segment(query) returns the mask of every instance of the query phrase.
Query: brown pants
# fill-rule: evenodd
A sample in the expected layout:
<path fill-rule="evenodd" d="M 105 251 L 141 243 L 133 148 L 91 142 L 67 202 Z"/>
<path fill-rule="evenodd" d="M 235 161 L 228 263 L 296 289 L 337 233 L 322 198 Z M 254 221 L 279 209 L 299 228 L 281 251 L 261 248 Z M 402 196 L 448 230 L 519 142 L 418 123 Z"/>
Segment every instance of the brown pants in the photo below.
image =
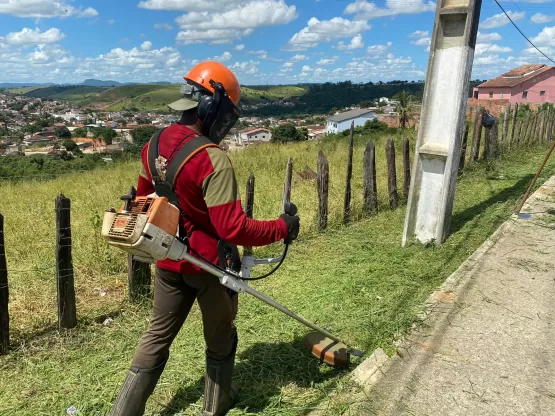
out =
<path fill-rule="evenodd" d="M 237 295 L 230 297 L 226 287 L 221 285 L 218 278 L 209 274 L 199 275 L 185 275 L 155 267 L 155 281 L 153 314 L 148 328 L 135 352 L 132 365 L 142 369 L 154 368 L 166 358 L 171 344 L 177 335 L 189 313 L 196 298 L 201 309 L 206 347 L 206 354 L 210 359 L 221 360 L 227 357 L 231 353 L 237 335 L 234 323 L 237 311 Z"/>

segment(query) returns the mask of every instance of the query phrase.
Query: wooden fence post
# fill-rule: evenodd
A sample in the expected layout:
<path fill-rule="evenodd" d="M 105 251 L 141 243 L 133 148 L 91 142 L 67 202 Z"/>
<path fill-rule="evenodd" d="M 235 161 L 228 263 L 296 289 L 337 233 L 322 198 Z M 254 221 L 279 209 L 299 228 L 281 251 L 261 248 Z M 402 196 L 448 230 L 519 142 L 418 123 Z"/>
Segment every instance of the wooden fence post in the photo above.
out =
<path fill-rule="evenodd" d="M 515 104 L 513 112 L 512 123 L 511 130 L 512 128 L 511 135 L 511 147 L 514 142 L 515 138 L 515 130 L 517 123 L 518 107 L 519 107 L 518 103 L 515 103 Z"/>
<path fill-rule="evenodd" d="M 293 161 L 291 157 L 289 157 L 286 170 L 283 192 L 282 200 L 284 205 L 291 200 L 292 177 L 293 173 Z M 283 212 L 285 212 L 283 206 L 282 208 Z"/>
<path fill-rule="evenodd" d="M 458 169 L 458 175 L 462 174 L 465 164 L 466 155 L 468 139 L 469 131 L 469 126 L 466 122 L 461 145 L 461 151 Z"/>
<path fill-rule="evenodd" d="M 492 159 L 498 157 L 499 152 L 498 139 L 498 123 L 496 118 L 493 126 L 485 128 L 485 138 L 484 155 L 484 160 Z"/>
<path fill-rule="evenodd" d="M 0 213 L 0 355 L 7 354 L 9 347 L 9 308 L 8 310 L 9 295 L 8 278 L 7 263 L 5 253 L 4 230 L 4 217 Z"/>
<path fill-rule="evenodd" d="M 526 141 L 528 128 L 530 123 L 530 119 L 531 113 L 530 111 L 527 111 L 523 121 L 522 124 L 521 130 L 519 136 L 519 144 L 521 145 L 525 145 Z"/>
<path fill-rule="evenodd" d="M 408 200 L 409 191 L 410 187 L 411 176 L 410 169 L 410 146 L 408 138 L 405 136 L 402 143 L 403 163 L 403 196 L 405 200 Z"/>
<path fill-rule="evenodd" d="M 374 144 L 370 141 L 367 145 L 364 153 L 363 166 L 363 188 L 364 210 L 367 214 L 374 212 L 378 210 L 378 200 L 377 195 L 376 174 L 375 149 Z"/>
<path fill-rule="evenodd" d="M 329 166 L 327 158 L 322 150 L 320 150 L 318 155 L 317 178 L 318 197 L 319 201 L 318 210 L 318 214 L 319 230 L 322 231 L 327 228 L 328 220 L 328 206 L 329 184 Z"/>
<path fill-rule="evenodd" d="M 504 150 L 506 147 L 508 140 L 507 136 L 508 136 L 509 121 L 510 115 L 511 107 L 510 103 L 507 103 L 503 120 L 502 131 L 500 146 L 500 148 Z"/>
<path fill-rule="evenodd" d="M 255 177 L 253 173 L 251 173 L 247 181 L 246 190 L 246 194 L 245 211 L 247 218 L 253 218 L 254 197 L 255 189 Z M 248 256 L 252 256 L 253 252 L 251 246 L 245 246 L 243 255 Z"/>
<path fill-rule="evenodd" d="M 517 127 L 515 131 L 515 137 L 513 141 L 512 142 L 512 147 L 510 148 L 516 148 L 518 147 L 520 143 L 520 139 L 522 132 L 524 121 L 523 119 L 518 119 L 517 122 Z"/>
<path fill-rule="evenodd" d="M 344 214 L 343 223 L 348 224 L 350 220 L 351 210 L 351 191 L 352 169 L 353 154 L 354 138 L 354 120 L 351 124 L 350 133 L 349 149 L 348 158 L 347 173 L 345 193 L 344 200 Z"/>
<path fill-rule="evenodd" d="M 552 140 L 555 133 L 555 107 L 552 112 L 551 110 L 551 118 L 548 129 L 547 130 L 547 140 L 548 142 Z"/>
<path fill-rule="evenodd" d="M 527 147 L 531 144 L 533 135 L 534 135 L 534 131 L 537 119 L 536 114 L 537 113 L 532 113 L 530 117 L 529 124 L 528 129 L 527 127 L 526 142 Z"/>
<path fill-rule="evenodd" d="M 388 182 L 389 204 L 392 211 L 398 207 L 398 198 L 397 187 L 396 172 L 395 153 L 395 149 L 394 144 L 392 138 L 388 138 L 386 145 L 386 153 L 388 172 Z"/>
<path fill-rule="evenodd" d="M 481 136 L 482 132 L 482 117 L 484 113 L 484 109 L 480 107 L 476 111 L 474 119 L 474 125 L 472 142 L 470 160 L 474 162 L 478 161 L 479 157 Z"/>
<path fill-rule="evenodd" d="M 73 328 L 77 325 L 76 310 L 76 304 L 74 282 L 74 274 L 72 260 L 72 244 L 70 220 L 70 200 L 63 195 L 59 195 L 56 199 L 55 205 L 56 211 L 56 262 L 57 284 L 58 316 L 59 329 L 68 329 Z"/>

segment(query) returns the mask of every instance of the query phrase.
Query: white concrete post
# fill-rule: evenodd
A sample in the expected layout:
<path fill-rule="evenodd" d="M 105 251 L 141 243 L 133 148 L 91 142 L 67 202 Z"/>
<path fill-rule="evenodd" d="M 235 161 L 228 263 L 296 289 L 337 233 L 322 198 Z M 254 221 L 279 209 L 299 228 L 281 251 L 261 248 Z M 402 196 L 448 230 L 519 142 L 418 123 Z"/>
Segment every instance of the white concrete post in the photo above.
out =
<path fill-rule="evenodd" d="M 434 241 L 442 243 L 448 234 L 455 189 L 471 72 L 482 0 L 439 0 L 437 6 L 420 121 L 413 165 L 413 170 L 402 242 L 403 246 L 409 241 L 415 239 L 423 243 Z"/>

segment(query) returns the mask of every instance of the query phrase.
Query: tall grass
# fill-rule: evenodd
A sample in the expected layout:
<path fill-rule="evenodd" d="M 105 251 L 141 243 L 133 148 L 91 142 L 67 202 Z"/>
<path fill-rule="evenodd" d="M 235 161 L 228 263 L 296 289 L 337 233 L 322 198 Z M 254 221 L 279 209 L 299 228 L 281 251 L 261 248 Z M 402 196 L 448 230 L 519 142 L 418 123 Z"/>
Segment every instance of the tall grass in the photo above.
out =
<path fill-rule="evenodd" d="M 150 318 L 150 302 L 138 306 L 125 303 L 126 258 L 121 252 L 108 248 L 98 237 L 100 215 L 107 207 L 120 205 L 118 199 L 137 178 L 137 162 L 86 173 L 70 175 L 47 182 L 1 183 L 0 190 L 3 196 L 0 209 L 6 218 L 6 237 L 11 297 L 10 309 L 15 333 L 12 342 L 14 350 L 6 357 L 0 357 L 0 415 L 64 414 L 67 407 L 76 406 L 80 415 L 107 415 L 138 341 Z M 298 144 L 285 146 L 263 146 L 231 155 L 242 185 L 251 170 L 257 175 L 256 217 L 275 218 L 279 213 L 286 158 L 293 155 L 296 172 L 307 164 L 314 169 L 318 149 L 323 148 L 330 161 L 332 229 L 316 237 L 315 183 L 295 183 L 292 198 L 298 203 L 303 220 L 302 237 L 295 245 L 286 264 L 273 278 L 253 283 L 259 289 L 367 353 L 379 346 L 391 352 L 395 338 L 409 327 L 427 296 L 508 217 L 546 153 L 544 148 L 521 150 L 493 162 L 470 165 L 458 183 L 450 238 L 443 245 L 426 247 L 416 244 L 400 248 L 405 207 L 390 212 L 386 207 L 384 137 L 374 138 L 378 149 L 378 183 L 382 212 L 344 228 L 340 226 L 347 153 L 346 141 Z M 335 387 L 345 373 L 319 364 L 303 347 L 307 329 L 251 297 L 241 294 L 238 319 L 239 343 L 236 378 L 242 393 L 239 404 L 229 415 L 257 414 L 290 416 L 306 414 Z M 172 347 L 170 361 L 148 406 L 149 413 L 198 415 L 202 404 L 204 351 L 200 311 L 195 307 Z M 79 325 L 77 329 L 59 333 L 46 327 L 55 322 L 54 233 L 54 198 L 60 192 L 71 198 Z M 361 158 L 367 138 L 357 138 L 355 153 L 354 190 L 355 218 L 361 218 Z M 112 323 L 103 326 L 97 315 L 114 312 Z M 546 167 L 541 180 L 555 171 L 552 163 Z"/>
<path fill-rule="evenodd" d="M 55 323 L 56 299 L 54 279 L 55 273 L 55 227 L 54 200 L 60 192 L 72 200 L 71 217 L 78 309 L 80 315 L 97 314 L 116 307 L 125 294 L 127 263 L 121 252 L 107 246 L 99 235 L 104 209 L 120 206 L 119 196 L 126 193 L 131 185 L 136 183 L 140 162 L 128 162 L 92 172 L 69 174 L 50 181 L 31 180 L 14 183 L 6 182 L 0 185 L 2 200 L 0 211 L 5 217 L 5 233 L 10 280 L 12 325 L 16 339 Z M 327 154 L 330 165 L 330 227 L 339 227 L 342 216 L 348 149 L 348 140 L 342 138 L 321 143 L 307 142 L 284 145 L 271 144 L 252 147 L 230 154 L 243 195 L 248 175 L 252 172 L 256 177 L 254 217 L 260 219 L 275 219 L 280 213 L 282 192 L 287 158 L 293 157 L 295 173 L 308 166 L 316 171 L 317 153 L 321 149 Z M 381 209 L 387 209 L 387 187 L 385 159 L 385 137 L 357 137 L 355 142 L 353 182 L 352 221 L 362 218 L 362 161 L 364 148 L 368 140 L 373 139 L 377 147 L 377 175 Z M 291 199 L 298 205 L 302 223 L 301 238 L 308 239 L 317 232 L 317 191 L 315 181 L 294 181 Z M 398 161 L 398 177 L 401 181 L 401 157 Z"/>

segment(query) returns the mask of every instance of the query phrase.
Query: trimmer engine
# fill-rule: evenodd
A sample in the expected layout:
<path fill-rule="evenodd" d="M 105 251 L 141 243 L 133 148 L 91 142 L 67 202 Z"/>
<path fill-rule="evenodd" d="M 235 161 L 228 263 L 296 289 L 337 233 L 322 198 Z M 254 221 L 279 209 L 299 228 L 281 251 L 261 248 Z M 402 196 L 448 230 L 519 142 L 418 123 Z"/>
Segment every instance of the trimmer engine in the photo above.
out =
<path fill-rule="evenodd" d="M 102 230 L 102 235 L 110 245 L 117 247 L 133 255 L 140 261 L 151 262 L 168 258 L 176 260 L 182 259 L 187 247 L 175 237 L 178 231 L 180 214 L 179 209 L 168 202 L 167 198 L 159 197 L 135 197 L 133 188 L 130 194 L 121 198 L 127 201 L 117 213 L 113 208 L 105 212 Z"/>

